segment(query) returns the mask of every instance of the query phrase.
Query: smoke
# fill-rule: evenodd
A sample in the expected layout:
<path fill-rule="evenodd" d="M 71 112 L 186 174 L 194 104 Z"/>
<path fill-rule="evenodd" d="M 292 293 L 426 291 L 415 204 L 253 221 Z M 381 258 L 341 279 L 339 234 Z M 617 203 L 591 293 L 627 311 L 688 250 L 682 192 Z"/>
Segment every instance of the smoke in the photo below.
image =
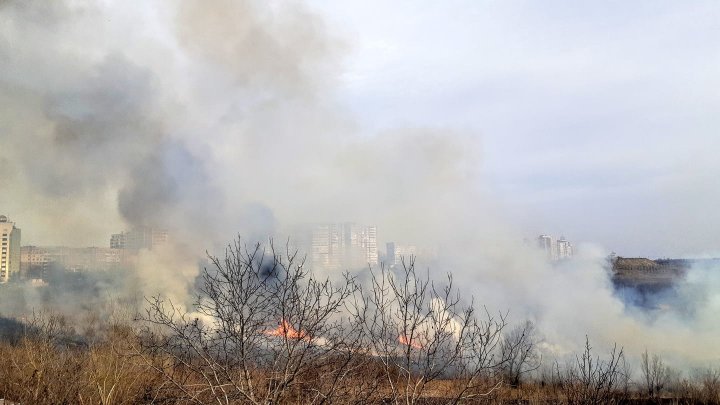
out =
<path fill-rule="evenodd" d="M 665 353 L 679 362 L 719 358 L 720 354 L 713 338 L 718 336 L 718 279 L 710 269 L 693 271 L 677 296 L 695 309 L 690 320 L 675 312 L 650 317 L 629 307 L 614 292 L 601 247 L 583 246 L 577 259 L 556 266 L 545 263 L 540 253 L 521 245 L 522 235 L 511 227 L 482 175 L 481 134 L 442 128 L 402 128 L 369 135 L 340 108 L 335 91 L 343 55 L 350 45 L 330 34 L 320 18 L 301 4 L 247 1 L 161 3 L 129 2 L 109 4 L 68 0 L 64 2 L 6 1 L 0 3 L 0 183 L 0 205 L 23 229 L 24 244 L 105 245 L 111 233 L 142 225 L 168 228 L 174 244 L 140 256 L 136 281 L 125 286 L 146 295 L 160 292 L 187 303 L 189 287 L 198 273 L 197 259 L 207 250 L 217 252 L 238 233 L 251 240 L 288 235 L 297 223 L 348 220 L 378 225 L 381 239 L 439 247 L 440 256 L 431 269 L 433 276 L 451 271 L 464 292 L 495 311 L 509 311 L 513 320 L 533 319 L 543 332 L 548 354 L 562 356 L 578 348 L 586 334 L 604 346 L 616 341 L 636 354 L 645 349 Z"/>
<path fill-rule="evenodd" d="M 716 266 L 693 266 L 685 278 L 676 284 L 673 291 L 658 299 L 664 304 L 660 309 L 651 311 L 635 306 L 614 289 L 606 251 L 593 245 L 581 245 L 577 256 L 571 260 L 554 264 L 546 262 L 532 248 L 519 249 L 515 252 L 506 251 L 500 254 L 485 255 L 491 261 L 477 267 L 474 272 L 459 271 L 459 284 L 470 286 L 478 300 L 496 310 L 508 309 L 513 321 L 528 319 L 536 323 L 543 336 L 543 350 L 545 359 L 561 359 L 578 351 L 580 345 L 587 335 L 598 354 L 610 349 L 614 343 L 624 347 L 629 360 L 635 363 L 644 350 L 663 355 L 670 364 L 681 369 L 706 365 L 719 360 L 720 356 L 715 340 L 720 330 L 717 314 L 720 285 L 717 278 L 718 270 Z"/>

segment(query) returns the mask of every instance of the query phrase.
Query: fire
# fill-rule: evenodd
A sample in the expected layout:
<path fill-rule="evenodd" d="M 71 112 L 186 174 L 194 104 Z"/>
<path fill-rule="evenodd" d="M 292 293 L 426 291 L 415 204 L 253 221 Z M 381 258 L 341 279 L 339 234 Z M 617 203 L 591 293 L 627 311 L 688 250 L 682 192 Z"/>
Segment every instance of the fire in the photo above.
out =
<path fill-rule="evenodd" d="M 418 341 L 412 340 L 407 338 L 407 336 L 401 335 L 399 336 L 398 337 L 398 342 L 404 345 L 409 346 L 412 348 L 417 349 L 422 349 L 422 345 L 417 342 Z"/>
<path fill-rule="evenodd" d="M 283 319 L 280 323 L 277 328 L 271 330 L 265 331 L 265 334 L 269 336 L 274 336 L 285 337 L 290 339 L 303 340 L 310 340 L 309 336 L 307 332 L 300 330 L 296 330 L 287 320 Z"/>

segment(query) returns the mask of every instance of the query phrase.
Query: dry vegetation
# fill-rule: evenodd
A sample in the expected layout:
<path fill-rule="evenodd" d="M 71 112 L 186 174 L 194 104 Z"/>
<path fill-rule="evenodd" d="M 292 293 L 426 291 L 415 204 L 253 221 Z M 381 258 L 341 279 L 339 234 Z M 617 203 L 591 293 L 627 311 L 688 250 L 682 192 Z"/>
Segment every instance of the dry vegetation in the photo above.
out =
<path fill-rule="evenodd" d="M 149 299 L 146 313 L 131 322 L 109 320 L 95 327 L 92 340 L 75 332 L 84 329 L 68 325 L 62 316 L 44 314 L 5 328 L 0 345 L 0 398 L 24 404 L 120 404 L 153 403 L 242 404 L 319 403 L 338 404 L 545 403 L 592 404 L 619 403 L 720 403 L 720 368 L 695 369 L 684 374 L 668 367 L 659 356 L 646 352 L 633 359 L 641 366 L 634 379 L 629 360 L 620 346 L 599 355 L 587 338 L 583 351 L 563 362 L 541 358 L 537 348 L 538 334 L 530 321 L 509 328 L 504 314 L 477 313 L 472 301 L 462 301 L 450 278 L 439 285 L 416 273 L 412 259 L 399 269 L 378 269 L 363 285 L 348 274 L 341 282 L 314 279 L 294 253 L 257 245 L 249 249 L 237 243 L 207 271 L 195 306 L 187 311 L 160 297 Z"/>
<path fill-rule="evenodd" d="M 643 286 L 660 288 L 664 287 L 669 288 L 675 283 L 683 279 L 693 262 L 682 260 L 672 260 L 668 259 L 660 260 L 652 260 L 645 258 L 629 258 L 617 257 L 612 261 L 613 279 L 616 284 L 630 286 L 641 287 Z"/>

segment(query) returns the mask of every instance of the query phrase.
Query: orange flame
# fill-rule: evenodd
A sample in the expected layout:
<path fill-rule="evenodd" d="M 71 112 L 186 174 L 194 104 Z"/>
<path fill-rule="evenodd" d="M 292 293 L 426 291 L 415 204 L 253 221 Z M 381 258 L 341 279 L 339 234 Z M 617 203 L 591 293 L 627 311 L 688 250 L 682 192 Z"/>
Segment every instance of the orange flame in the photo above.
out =
<path fill-rule="evenodd" d="M 309 340 L 308 332 L 303 331 L 299 331 L 294 328 L 287 320 L 283 319 L 277 328 L 263 332 L 269 336 L 274 336 L 285 337 L 290 339 L 303 340 Z"/>
<path fill-rule="evenodd" d="M 398 342 L 404 345 L 409 346 L 412 348 L 417 349 L 422 349 L 422 345 L 421 345 L 416 341 L 410 339 L 409 340 L 407 336 L 402 335 L 398 336 Z"/>

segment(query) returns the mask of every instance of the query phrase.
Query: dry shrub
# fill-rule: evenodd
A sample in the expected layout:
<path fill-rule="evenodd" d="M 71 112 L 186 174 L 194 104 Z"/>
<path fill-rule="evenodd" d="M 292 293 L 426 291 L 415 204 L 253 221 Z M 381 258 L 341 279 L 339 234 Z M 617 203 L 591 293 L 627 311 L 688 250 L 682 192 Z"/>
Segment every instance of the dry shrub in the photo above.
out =
<path fill-rule="evenodd" d="M 556 364 L 556 378 L 559 383 L 562 396 L 568 404 L 607 404 L 623 402 L 627 396 L 627 388 L 629 384 L 628 376 L 626 372 L 624 352 L 622 348 L 618 349 L 616 345 L 612 348 L 606 359 L 594 355 L 588 338 L 586 336 L 585 348 L 581 354 L 576 356 L 575 361 L 567 364 L 563 373 Z"/>
<path fill-rule="evenodd" d="M 362 299 L 353 305 L 353 315 L 364 328 L 366 346 L 383 365 L 390 390 L 388 402 L 410 404 L 428 402 L 440 380 L 453 380 L 452 390 L 446 390 L 438 400 L 454 403 L 491 397 L 494 390 L 501 386 L 501 381 L 488 384 L 489 377 L 495 375 L 504 360 L 498 350 L 506 323 L 504 314 L 477 313 L 472 300 L 468 302 L 461 299 L 459 292 L 454 286 L 452 277 L 449 273 L 445 282 L 438 285 L 426 275 L 417 274 L 413 258 L 403 259 L 400 266 L 392 270 L 381 266 L 379 271 L 370 270 L 371 284 L 361 295 Z"/>
<path fill-rule="evenodd" d="M 131 404 L 149 402 L 155 402 L 163 399 L 163 393 L 160 389 L 163 385 L 159 374 L 154 371 L 141 359 L 133 354 L 137 351 L 136 337 L 130 327 L 114 327 L 106 341 L 91 348 L 86 352 L 83 366 L 82 383 L 82 389 L 78 394 L 79 403 L 96 404 Z"/>
<path fill-rule="evenodd" d="M 0 345 L 0 396 L 22 403 L 43 404 L 67 404 L 76 403 L 81 383 L 77 376 L 81 373 L 86 356 L 84 351 L 74 348 L 58 348 L 50 341 L 29 338 L 25 337 L 15 346 L 7 344 Z"/>
<path fill-rule="evenodd" d="M 89 346 L 83 343 L 62 317 L 52 315 L 35 316 L 25 326 L 23 336 L 15 341 L 0 342 L 0 397 L 23 404 L 129 404 L 148 402 L 162 402 L 162 382 L 159 375 L 133 354 L 136 337 L 129 327 L 113 326 L 102 342 Z"/>
<path fill-rule="evenodd" d="M 720 368 L 714 367 L 693 369 L 690 375 L 690 379 L 683 379 L 676 384 L 675 392 L 675 396 L 680 403 L 706 404 L 720 404 Z"/>

